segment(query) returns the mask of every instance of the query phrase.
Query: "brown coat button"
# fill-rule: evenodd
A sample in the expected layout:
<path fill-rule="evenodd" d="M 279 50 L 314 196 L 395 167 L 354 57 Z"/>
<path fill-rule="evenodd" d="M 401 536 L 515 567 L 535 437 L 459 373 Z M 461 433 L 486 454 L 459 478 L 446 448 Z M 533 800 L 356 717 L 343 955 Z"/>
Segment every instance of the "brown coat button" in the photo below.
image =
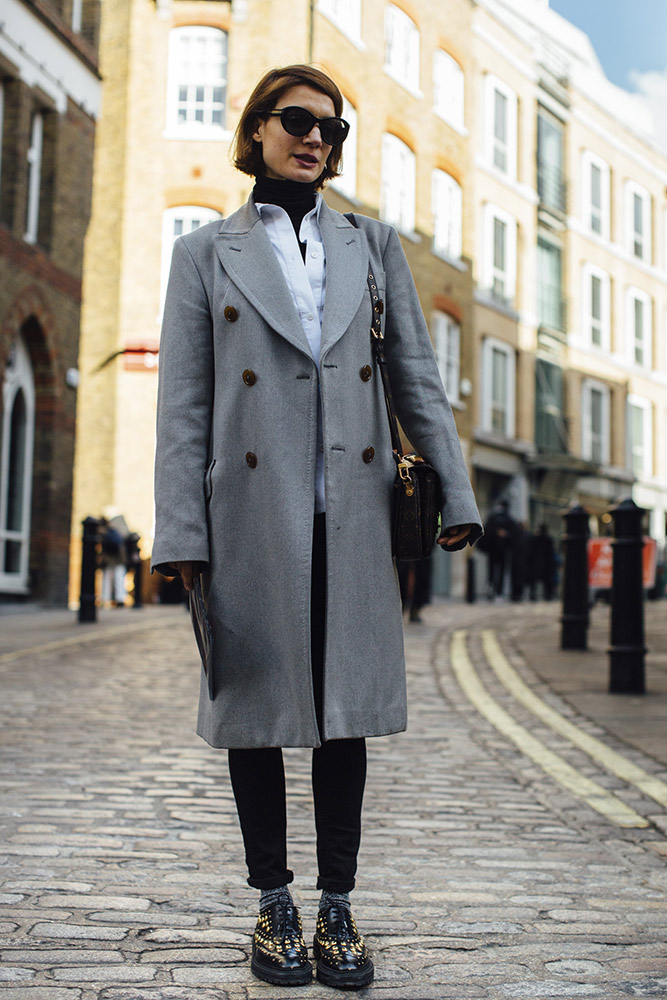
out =
<path fill-rule="evenodd" d="M 249 467 L 253 469 L 257 467 L 257 456 L 251 452 L 246 453 L 246 461 Z"/>
<path fill-rule="evenodd" d="M 363 451 L 362 456 L 364 463 L 368 464 L 372 462 L 374 458 L 375 452 L 373 447 L 371 445 Z"/>
<path fill-rule="evenodd" d="M 242 375 L 243 380 L 246 385 L 251 386 L 255 384 L 256 380 L 256 376 L 254 372 L 249 369 L 245 369 Z"/>
<path fill-rule="evenodd" d="M 360 377 L 362 381 L 366 382 L 370 380 L 372 376 L 372 368 L 368 365 L 364 365 L 360 370 Z"/>
<path fill-rule="evenodd" d="M 238 319 L 238 312 L 236 308 L 232 306 L 227 306 L 224 310 L 224 315 L 226 320 L 232 323 Z"/>

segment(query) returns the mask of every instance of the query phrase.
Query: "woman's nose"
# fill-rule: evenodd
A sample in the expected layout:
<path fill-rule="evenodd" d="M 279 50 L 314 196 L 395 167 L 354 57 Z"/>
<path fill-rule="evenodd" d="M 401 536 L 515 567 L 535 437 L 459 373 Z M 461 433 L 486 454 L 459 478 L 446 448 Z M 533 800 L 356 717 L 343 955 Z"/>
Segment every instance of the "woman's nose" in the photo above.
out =
<path fill-rule="evenodd" d="M 304 138 L 304 140 L 312 144 L 322 145 L 323 141 L 321 135 L 319 125 L 315 124 L 311 130 Z"/>

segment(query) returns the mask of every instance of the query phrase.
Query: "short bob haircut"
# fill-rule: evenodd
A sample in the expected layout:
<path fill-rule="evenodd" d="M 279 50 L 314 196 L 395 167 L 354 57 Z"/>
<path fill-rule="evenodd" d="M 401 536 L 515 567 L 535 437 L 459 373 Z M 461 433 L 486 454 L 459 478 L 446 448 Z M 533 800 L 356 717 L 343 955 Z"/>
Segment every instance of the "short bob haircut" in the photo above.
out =
<path fill-rule="evenodd" d="M 296 86 L 305 85 L 330 97 L 334 106 L 335 116 L 340 117 L 343 109 L 343 97 L 337 85 L 322 71 L 304 64 L 297 64 L 271 70 L 258 82 L 243 111 L 235 132 L 232 149 L 232 162 L 237 169 L 252 176 L 261 176 L 264 172 L 262 146 L 252 138 L 259 122 L 266 119 L 266 112 L 275 108 L 284 93 Z M 327 180 L 339 176 L 342 153 L 342 144 L 332 148 L 325 167 L 316 182 L 316 189 L 321 188 Z"/>

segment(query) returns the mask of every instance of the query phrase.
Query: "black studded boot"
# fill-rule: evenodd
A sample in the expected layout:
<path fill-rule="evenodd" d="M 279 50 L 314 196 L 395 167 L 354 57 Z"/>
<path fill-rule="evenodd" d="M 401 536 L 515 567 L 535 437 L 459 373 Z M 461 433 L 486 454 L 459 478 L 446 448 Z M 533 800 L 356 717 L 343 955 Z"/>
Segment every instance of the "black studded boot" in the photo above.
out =
<path fill-rule="evenodd" d="M 251 965 L 251 970 L 255 976 L 262 980 L 275 985 L 306 985 L 312 981 L 312 966 L 308 960 L 307 949 L 303 936 L 300 917 L 297 909 L 288 895 L 284 895 L 260 911 L 253 938 Z"/>
<path fill-rule="evenodd" d="M 336 903 L 331 903 L 321 908 L 318 914 L 313 953 L 317 963 L 317 979 L 325 985 L 340 989 L 360 989 L 370 984 L 374 977 L 374 967 L 348 906 Z"/>

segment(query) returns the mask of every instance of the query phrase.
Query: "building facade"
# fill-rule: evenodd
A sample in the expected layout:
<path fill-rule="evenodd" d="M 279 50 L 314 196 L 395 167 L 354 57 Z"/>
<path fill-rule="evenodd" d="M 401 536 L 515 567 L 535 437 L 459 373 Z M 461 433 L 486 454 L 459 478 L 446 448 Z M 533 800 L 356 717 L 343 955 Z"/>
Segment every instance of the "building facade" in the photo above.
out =
<path fill-rule="evenodd" d="M 646 527 L 664 545 L 667 486 L 665 355 L 667 284 L 667 154 L 654 143 L 651 119 L 635 97 L 612 85 L 605 77 L 587 36 L 550 9 L 546 0 L 478 0 L 474 23 L 475 77 L 478 94 L 475 141 L 476 274 L 475 325 L 480 396 L 472 455 L 480 504 L 487 511 L 496 498 L 508 499 L 513 516 L 533 526 L 546 522 L 558 534 L 562 510 L 575 499 L 594 515 L 593 527 L 603 531 L 609 508 L 620 497 L 631 496 L 650 512 Z"/>
<path fill-rule="evenodd" d="M 93 0 L 5 0 L 0 35 L 0 368 L 3 390 L 0 417 L 0 600 L 32 600 L 63 605 L 67 601 L 83 244 L 90 210 L 94 134 L 101 89 L 97 65 L 99 4 Z"/>
<path fill-rule="evenodd" d="M 508 499 L 513 515 L 534 528 L 544 521 L 558 534 L 562 510 L 575 498 L 601 516 L 620 493 L 651 506 L 655 537 L 664 538 L 667 456 L 665 426 L 665 192 L 667 160 L 651 140 L 650 123 L 632 97 L 607 83 L 587 37 L 550 10 L 546 0 L 272 0 L 105 0 L 100 38 L 105 108 L 98 128 L 93 207 L 85 264 L 71 596 L 77 598 L 78 533 L 82 518 L 114 505 L 141 536 L 144 556 L 150 553 L 152 533 L 152 461 L 161 311 L 173 242 L 178 235 L 232 211 L 248 197 L 253 180 L 233 170 L 228 154 L 237 119 L 257 79 L 271 66 L 311 61 L 333 75 L 342 89 L 351 132 L 344 151 L 344 176 L 326 190 L 332 207 L 381 217 L 397 226 L 412 268 L 483 515 L 500 498 Z M 436 592 L 462 595 L 467 556 L 437 553 L 434 562 Z"/>

